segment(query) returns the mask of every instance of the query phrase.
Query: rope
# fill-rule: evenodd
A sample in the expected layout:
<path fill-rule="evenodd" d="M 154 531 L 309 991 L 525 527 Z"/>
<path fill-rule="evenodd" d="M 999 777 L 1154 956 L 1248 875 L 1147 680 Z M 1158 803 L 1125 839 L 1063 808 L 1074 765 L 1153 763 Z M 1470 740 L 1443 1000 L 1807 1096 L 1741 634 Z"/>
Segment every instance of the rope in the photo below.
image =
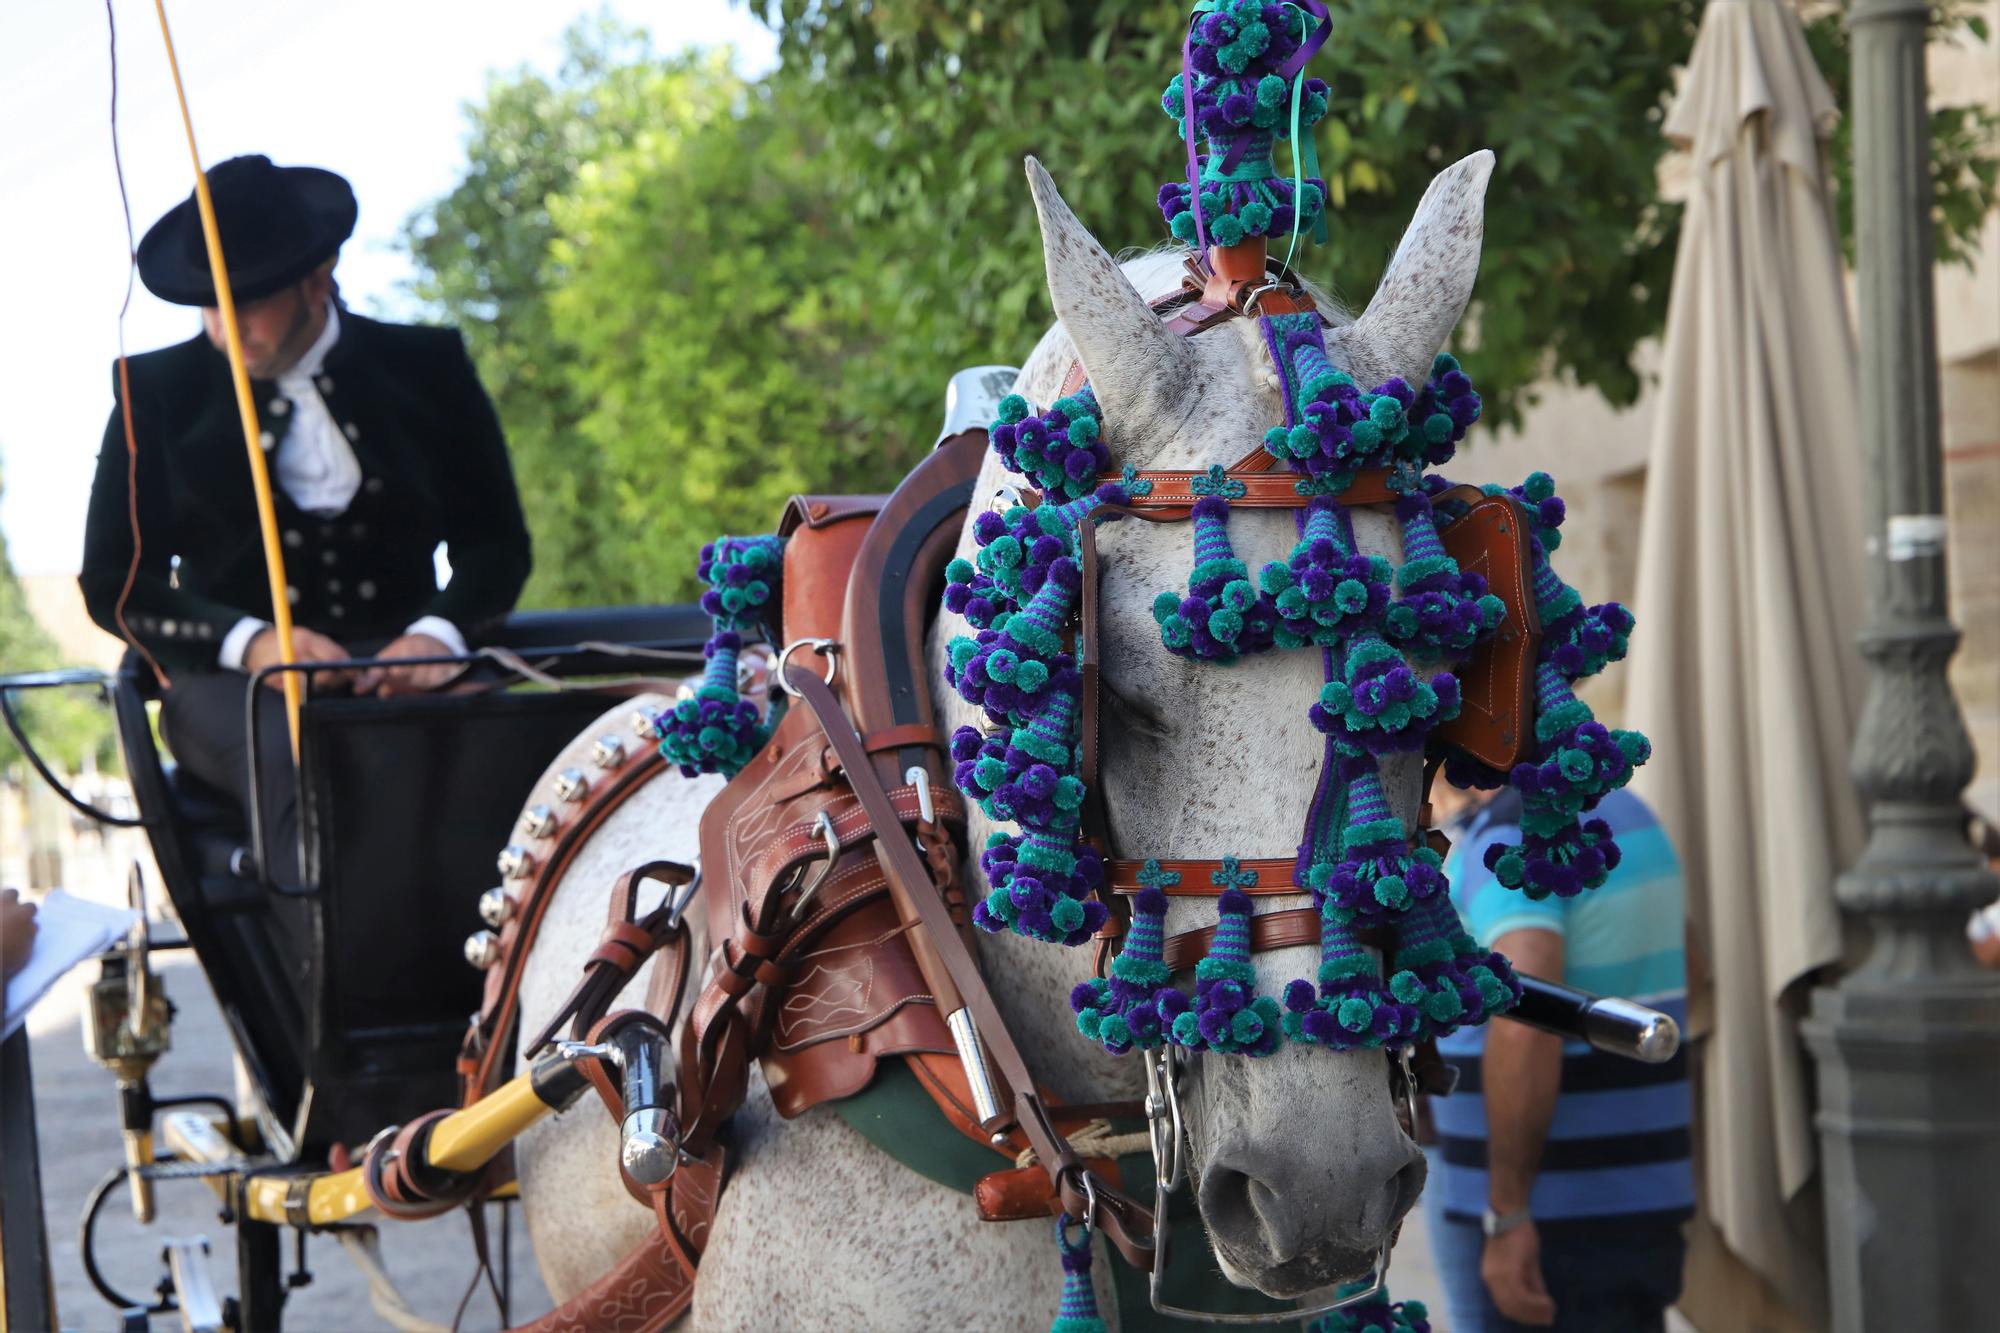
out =
<path fill-rule="evenodd" d="M 1114 1133 L 1110 1121 L 1100 1118 L 1089 1121 L 1078 1131 L 1069 1135 L 1067 1141 L 1080 1158 L 1115 1158 L 1151 1151 L 1151 1137 L 1149 1132 Z M 1016 1155 L 1015 1162 L 1017 1169 L 1035 1165 L 1040 1159 L 1031 1145 Z"/>

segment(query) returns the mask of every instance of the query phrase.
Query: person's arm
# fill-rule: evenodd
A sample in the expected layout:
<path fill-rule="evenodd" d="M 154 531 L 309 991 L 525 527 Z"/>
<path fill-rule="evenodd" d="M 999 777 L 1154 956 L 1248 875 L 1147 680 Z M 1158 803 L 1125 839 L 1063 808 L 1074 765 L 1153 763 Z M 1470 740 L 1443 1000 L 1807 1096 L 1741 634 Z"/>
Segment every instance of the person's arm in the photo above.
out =
<path fill-rule="evenodd" d="M 1526 1212 L 1561 1083 L 1561 1038 L 1518 1023 L 1501 1021 L 1488 1024 L 1482 1067 L 1482 1086 L 1488 1124 L 1489 1209 L 1503 1218 Z M 1480 1274 L 1497 1308 L 1509 1319 L 1530 1325 L 1552 1324 L 1556 1311 L 1542 1278 L 1538 1232 L 1531 1217 L 1484 1241 Z M 1497 937 L 1493 946 L 1523 972 L 1552 979 L 1563 976 L 1564 938 L 1553 930 L 1518 927 Z"/>
<path fill-rule="evenodd" d="M 125 628 L 165 665 L 204 668 L 217 665 L 223 642 L 247 613 L 172 586 L 170 569 L 176 538 L 165 476 L 153 437 L 156 426 L 142 409 L 143 393 L 135 383 L 134 434 L 140 445 L 136 465 L 128 452 L 122 410 L 114 403 L 102 442 L 87 513 L 79 582 L 90 618 L 110 635 L 126 637 L 118 622 L 118 603 L 129 576 L 133 582 L 124 606 Z M 138 525 L 140 558 L 133 574 L 134 524 Z M 136 505 L 130 475 L 136 469 Z"/>

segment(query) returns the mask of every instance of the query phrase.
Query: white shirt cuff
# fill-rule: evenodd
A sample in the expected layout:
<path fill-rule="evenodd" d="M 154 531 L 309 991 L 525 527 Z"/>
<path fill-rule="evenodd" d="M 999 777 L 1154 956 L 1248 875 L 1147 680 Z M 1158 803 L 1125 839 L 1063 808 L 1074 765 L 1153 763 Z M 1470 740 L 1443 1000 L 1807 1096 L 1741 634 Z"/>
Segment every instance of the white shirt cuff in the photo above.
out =
<path fill-rule="evenodd" d="M 426 635 L 440 641 L 452 655 L 464 656 L 468 654 L 466 642 L 457 627 L 450 621 L 434 615 L 427 615 L 411 623 L 404 631 L 405 635 Z"/>
<path fill-rule="evenodd" d="M 263 630 L 270 627 L 268 622 L 252 617 L 245 616 L 238 620 L 225 635 L 218 652 L 218 665 L 224 669 L 243 670 L 243 659 L 252 640 Z"/>

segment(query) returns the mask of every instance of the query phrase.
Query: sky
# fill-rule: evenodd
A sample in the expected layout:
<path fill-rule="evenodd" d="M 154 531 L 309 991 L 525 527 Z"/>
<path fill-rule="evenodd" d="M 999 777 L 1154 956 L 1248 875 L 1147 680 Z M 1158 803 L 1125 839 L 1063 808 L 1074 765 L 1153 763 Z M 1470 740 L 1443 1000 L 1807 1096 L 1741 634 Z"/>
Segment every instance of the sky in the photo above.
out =
<path fill-rule="evenodd" d="M 358 226 L 339 263 L 343 296 L 359 309 L 397 309 L 399 287 L 414 271 L 394 242 L 405 217 L 454 185 L 467 131 L 466 106 L 480 98 L 490 72 L 557 65 L 561 34 L 576 19 L 602 11 L 653 30 L 657 44 L 731 45 L 751 73 L 771 66 L 775 44 L 767 30 L 731 0 L 337 0 L 168 0 L 167 9 L 203 163 L 260 151 L 279 163 L 331 167 L 350 179 L 361 204 Z M 118 315 L 126 287 L 127 245 L 110 144 L 110 66 L 105 5 L 87 0 L 0 0 L 0 249 L 7 271 L 0 293 L 0 524 L 16 568 L 27 575 L 75 572 L 94 462 L 110 406 L 110 367 L 118 352 Z M 119 135 L 136 236 L 192 190 L 192 171 L 152 0 L 113 0 L 118 26 Z M 123 336 L 129 354 L 183 340 L 199 328 L 195 312 L 160 302 L 135 283 Z"/>

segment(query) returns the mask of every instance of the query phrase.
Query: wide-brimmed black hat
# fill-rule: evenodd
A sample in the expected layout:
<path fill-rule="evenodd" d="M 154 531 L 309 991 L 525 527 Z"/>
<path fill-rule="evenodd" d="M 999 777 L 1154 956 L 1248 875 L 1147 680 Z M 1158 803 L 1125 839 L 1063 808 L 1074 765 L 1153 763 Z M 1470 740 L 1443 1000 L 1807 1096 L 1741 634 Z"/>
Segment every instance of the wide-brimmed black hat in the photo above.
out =
<path fill-rule="evenodd" d="M 312 167 L 279 167 L 260 154 L 227 159 L 207 172 L 234 300 L 246 303 L 285 288 L 334 255 L 353 230 L 359 209 L 349 182 L 334 172 Z M 137 254 L 138 272 L 147 288 L 166 302 L 194 306 L 214 306 L 217 302 L 196 200 L 193 194 L 154 223 L 140 242 Z"/>

